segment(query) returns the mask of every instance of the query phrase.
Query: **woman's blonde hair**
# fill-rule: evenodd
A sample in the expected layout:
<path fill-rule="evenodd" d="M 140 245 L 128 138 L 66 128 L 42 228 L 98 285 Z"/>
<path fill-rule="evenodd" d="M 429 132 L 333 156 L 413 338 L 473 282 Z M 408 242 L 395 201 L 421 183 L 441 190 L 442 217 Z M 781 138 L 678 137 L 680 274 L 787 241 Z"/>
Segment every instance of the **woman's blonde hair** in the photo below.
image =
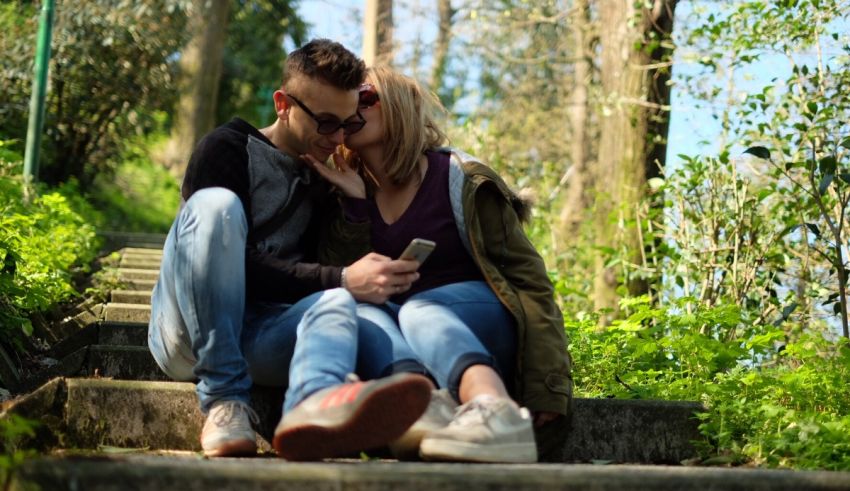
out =
<path fill-rule="evenodd" d="M 379 95 L 384 128 L 382 138 L 384 143 L 383 162 L 384 170 L 394 184 L 401 185 L 418 176 L 418 167 L 419 157 L 427 150 L 442 146 L 447 140 L 446 136 L 435 122 L 435 113 L 445 110 L 435 95 L 423 87 L 414 79 L 385 66 L 376 66 L 368 69 L 367 78 L 374 86 Z"/>

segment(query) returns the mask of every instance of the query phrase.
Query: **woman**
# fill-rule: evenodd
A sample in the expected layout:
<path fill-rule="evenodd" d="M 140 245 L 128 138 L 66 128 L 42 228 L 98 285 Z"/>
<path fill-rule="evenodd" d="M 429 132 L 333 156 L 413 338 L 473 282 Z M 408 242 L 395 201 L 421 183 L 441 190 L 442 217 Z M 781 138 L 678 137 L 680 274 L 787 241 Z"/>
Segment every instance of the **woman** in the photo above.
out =
<path fill-rule="evenodd" d="M 387 311 L 377 306 L 365 307 L 358 313 L 377 322 L 398 322 L 402 335 L 441 388 L 446 388 L 461 405 L 447 427 L 426 434 L 419 449 L 422 458 L 490 462 L 531 462 L 537 459 L 533 430 L 568 413 L 572 384 L 562 317 L 553 299 L 553 288 L 541 258 L 520 227 L 528 208 L 490 168 L 458 150 L 439 149 L 446 139 L 430 115 L 440 104 L 413 80 L 385 67 L 371 68 L 361 92 L 360 111 L 367 124 L 361 131 L 345 138 L 352 155 L 335 155 L 336 170 L 312 161 L 317 171 L 345 193 L 344 208 L 350 219 L 371 222 L 372 247 L 377 253 L 396 258 L 414 237 L 436 241 L 436 249 L 419 269 L 420 278 L 410 289 L 391 298 Z M 529 410 L 516 405 L 512 396 Z"/>

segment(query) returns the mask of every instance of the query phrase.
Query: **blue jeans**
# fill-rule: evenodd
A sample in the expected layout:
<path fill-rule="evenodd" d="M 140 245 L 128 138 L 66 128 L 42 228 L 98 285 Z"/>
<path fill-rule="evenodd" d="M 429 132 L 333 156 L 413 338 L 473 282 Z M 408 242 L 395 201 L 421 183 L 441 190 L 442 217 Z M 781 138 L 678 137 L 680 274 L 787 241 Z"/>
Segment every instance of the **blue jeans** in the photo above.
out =
<path fill-rule="evenodd" d="M 388 331 L 397 323 L 409 348 L 428 370 L 439 387 L 448 389 L 457 400 L 461 377 L 466 369 L 473 365 L 482 364 L 494 368 L 500 375 L 508 390 L 512 390 L 517 344 L 516 324 L 514 318 L 484 281 L 469 281 L 451 284 L 418 293 L 409 298 L 401 305 L 390 303 L 385 306 L 362 304 L 358 307 L 359 316 L 384 325 L 384 330 Z"/>
<path fill-rule="evenodd" d="M 237 400 L 249 403 L 249 389 L 254 382 L 262 385 L 288 386 L 283 407 L 286 412 L 317 390 L 344 382 L 346 374 L 354 372 L 366 380 L 398 371 L 425 371 L 410 352 L 398 328 L 357 318 L 358 304 L 346 290 L 339 288 L 315 293 L 291 305 L 260 302 L 245 302 L 245 249 L 248 225 L 241 202 L 235 194 L 223 188 L 208 188 L 195 192 L 180 211 L 166 239 L 159 279 L 153 291 L 148 343 L 153 357 L 168 376 L 179 381 L 196 381 L 202 411 L 206 413 L 218 400 Z"/>

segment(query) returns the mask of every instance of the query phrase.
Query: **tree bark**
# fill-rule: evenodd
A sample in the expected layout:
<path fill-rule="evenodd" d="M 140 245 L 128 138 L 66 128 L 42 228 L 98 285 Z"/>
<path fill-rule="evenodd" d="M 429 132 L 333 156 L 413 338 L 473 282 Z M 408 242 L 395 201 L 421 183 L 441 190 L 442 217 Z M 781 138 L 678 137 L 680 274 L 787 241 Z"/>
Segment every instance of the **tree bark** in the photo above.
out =
<path fill-rule="evenodd" d="M 595 236 L 600 246 L 617 254 L 625 249 L 624 261 L 639 265 L 643 246 L 640 238 L 639 205 L 645 194 L 647 179 L 658 175 L 664 163 L 669 112 L 669 62 L 671 55 L 670 43 L 676 0 L 653 0 L 651 8 L 637 8 L 633 0 L 604 0 L 599 3 L 603 104 L 599 155 Z M 611 309 L 616 312 L 618 300 L 618 270 L 606 264 L 608 259 L 601 254 L 596 260 L 593 298 L 596 309 Z M 628 285 L 631 295 L 648 292 L 647 281 L 631 281 Z"/>
<path fill-rule="evenodd" d="M 364 20 L 363 53 L 363 60 L 367 66 L 384 65 L 392 65 L 394 51 L 393 40 L 393 17 L 392 12 L 393 4 L 392 0 L 366 0 Z"/>
<path fill-rule="evenodd" d="M 194 0 L 193 14 L 190 18 L 189 28 L 192 33 L 192 37 L 180 56 L 180 80 L 179 85 L 180 95 L 174 124 L 164 158 L 166 166 L 178 177 L 182 178 L 192 152 L 199 140 L 215 126 L 215 116 L 230 6 L 230 0 Z"/>
<path fill-rule="evenodd" d="M 589 89 L 592 76 L 592 56 L 589 0 L 576 0 L 574 6 L 575 12 L 573 16 L 573 42 L 576 52 L 576 58 L 571 96 L 570 121 L 571 132 L 570 153 L 571 167 L 568 171 L 569 177 L 566 183 L 566 194 L 560 216 L 562 236 L 561 247 L 569 247 L 577 243 L 580 227 L 590 203 L 588 188 L 594 184 L 588 164 L 589 155 L 588 114 Z"/>
<path fill-rule="evenodd" d="M 443 83 L 452 33 L 453 18 L 457 10 L 451 7 L 451 0 L 436 0 L 439 16 L 438 30 L 431 71 L 429 89 L 435 93 L 439 93 Z"/>

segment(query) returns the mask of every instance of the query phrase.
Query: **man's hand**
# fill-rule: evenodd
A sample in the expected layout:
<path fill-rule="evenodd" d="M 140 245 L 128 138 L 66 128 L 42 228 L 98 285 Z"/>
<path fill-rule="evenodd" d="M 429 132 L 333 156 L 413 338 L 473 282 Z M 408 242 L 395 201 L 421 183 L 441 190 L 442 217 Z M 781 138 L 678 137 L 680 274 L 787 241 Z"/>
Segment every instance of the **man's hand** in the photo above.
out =
<path fill-rule="evenodd" d="M 368 254 L 346 268 L 345 287 L 358 301 L 380 304 L 386 302 L 390 296 L 404 292 L 410 289 L 412 282 L 419 278 L 418 268 L 420 264 L 414 260 L 394 260 L 390 258 L 373 252 Z"/>
<path fill-rule="evenodd" d="M 326 180 L 342 191 L 345 196 L 353 198 L 366 198 L 365 184 L 358 172 L 353 168 L 349 164 L 339 152 L 333 154 L 333 158 L 336 169 L 331 168 L 320 162 L 311 155 L 307 154 L 300 156 L 305 160 Z"/>

